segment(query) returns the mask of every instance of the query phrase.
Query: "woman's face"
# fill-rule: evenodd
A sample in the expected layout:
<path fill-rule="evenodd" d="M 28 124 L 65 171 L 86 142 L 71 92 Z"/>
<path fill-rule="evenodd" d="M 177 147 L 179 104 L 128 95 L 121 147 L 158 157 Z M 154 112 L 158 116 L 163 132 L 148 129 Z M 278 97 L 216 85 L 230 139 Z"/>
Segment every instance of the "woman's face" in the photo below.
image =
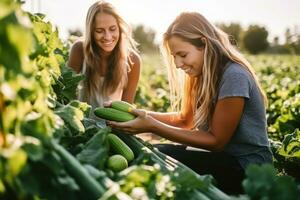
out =
<path fill-rule="evenodd" d="M 95 17 L 95 22 L 94 37 L 95 41 L 100 48 L 106 53 L 108 53 L 112 52 L 118 41 L 120 36 L 119 31 L 119 27 L 117 21 L 115 17 L 109 14 L 103 13 L 97 13 Z"/>
<path fill-rule="evenodd" d="M 190 43 L 185 41 L 178 37 L 174 36 L 172 36 L 169 40 L 169 42 L 168 42 L 171 53 L 174 58 L 175 63 L 176 67 L 182 70 L 188 75 L 194 77 L 200 76 L 202 74 L 202 70 L 204 62 L 204 48 L 198 48 L 193 45 Z"/>

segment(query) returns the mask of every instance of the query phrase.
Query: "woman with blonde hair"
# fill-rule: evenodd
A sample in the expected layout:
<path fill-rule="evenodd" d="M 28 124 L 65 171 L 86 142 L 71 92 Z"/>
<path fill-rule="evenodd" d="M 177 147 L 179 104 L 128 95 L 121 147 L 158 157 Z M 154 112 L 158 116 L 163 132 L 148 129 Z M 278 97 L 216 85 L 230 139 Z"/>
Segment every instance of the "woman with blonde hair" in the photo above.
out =
<path fill-rule="evenodd" d="M 103 101 L 116 100 L 122 100 L 131 103 L 134 101 L 137 85 L 140 74 L 140 58 L 136 51 L 135 42 L 131 36 L 131 28 L 121 17 L 110 3 L 103 1 L 96 1 L 89 9 L 86 17 L 85 36 L 83 40 L 76 41 L 71 48 L 70 55 L 68 62 L 68 66 L 72 68 L 78 73 L 82 73 L 85 75 L 85 79 L 80 85 L 78 92 L 79 100 L 87 102 L 92 105 L 93 109 L 99 106 L 103 106 Z"/>
<path fill-rule="evenodd" d="M 244 170 L 251 164 L 257 164 L 272 163 L 272 156 L 269 146 L 266 127 L 266 118 L 265 107 L 267 102 L 253 69 L 243 56 L 232 45 L 228 39 L 228 35 L 216 27 L 200 14 L 195 12 L 184 12 L 177 17 L 164 34 L 163 43 L 163 48 L 169 69 L 170 90 L 174 108 L 179 108 L 177 112 L 165 113 L 159 113 L 136 109 L 131 112 L 138 117 L 132 121 L 120 123 L 110 121 L 106 122 L 114 128 L 122 130 L 127 133 L 134 134 L 145 132 L 151 132 L 180 144 L 163 144 L 157 145 L 158 149 L 185 164 L 200 174 L 212 174 L 216 180 L 219 187 L 229 193 L 242 193 L 241 183 L 244 177 Z M 185 74 L 182 79 L 178 75 L 180 70 Z"/>

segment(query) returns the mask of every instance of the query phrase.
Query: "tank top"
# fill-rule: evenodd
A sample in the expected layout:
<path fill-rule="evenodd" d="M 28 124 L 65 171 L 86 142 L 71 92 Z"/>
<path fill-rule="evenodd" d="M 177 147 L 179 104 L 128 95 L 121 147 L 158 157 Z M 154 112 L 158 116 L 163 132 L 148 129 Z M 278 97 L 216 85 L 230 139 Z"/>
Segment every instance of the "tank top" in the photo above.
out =
<path fill-rule="evenodd" d="M 107 101 L 120 100 L 121 100 L 123 92 L 123 89 L 121 83 L 118 87 L 114 92 L 109 94 L 109 95 L 104 96 L 101 90 L 103 83 L 104 79 L 104 75 L 100 77 L 99 86 L 99 91 L 96 92 L 94 96 L 93 94 L 88 101 L 87 100 L 84 85 L 84 81 L 81 81 L 78 86 L 77 91 L 78 100 L 83 102 L 87 102 L 92 107 L 89 117 L 98 121 L 100 121 L 104 122 L 104 120 L 102 120 L 96 116 L 94 114 L 94 109 L 98 107 L 103 107 L 103 103 Z M 81 72 L 81 73 L 85 75 L 86 73 L 86 65 L 84 61 L 84 63 Z"/>

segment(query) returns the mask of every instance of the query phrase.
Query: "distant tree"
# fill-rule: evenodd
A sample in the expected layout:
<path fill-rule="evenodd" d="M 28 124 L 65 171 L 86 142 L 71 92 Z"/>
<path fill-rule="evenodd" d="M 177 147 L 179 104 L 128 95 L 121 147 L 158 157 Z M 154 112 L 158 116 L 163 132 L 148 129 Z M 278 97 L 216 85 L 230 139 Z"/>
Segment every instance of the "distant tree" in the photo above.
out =
<path fill-rule="evenodd" d="M 300 33 L 298 32 L 298 28 L 299 27 L 295 26 L 293 31 L 290 30 L 292 29 L 287 28 L 285 32 L 285 42 L 284 46 L 288 49 L 291 54 L 300 54 Z"/>
<path fill-rule="evenodd" d="M 298 46 L 296 46 L 296 50 L 295 53 L 299 55 L 300 55 L 300 41 L 299 39 L 296 45 Z"/>
<path fill-rule="evenodd" d="M 83 34 L 81 29 L 77 28 L 73 29 L 70 29 L 68 30 L 69 36 L 74 36 L 81 37 Z"/>
<path fill-rule="evenodd" d="M 242 41 L 243 41 L 244 48 L 252 54 L 257 54 L 265 50 L 266 50 L 269 45 L 267 38 L 268 36 L 268 31 L 263 27 L 256 25 L 250 25 L 246 31 L 245 30 L 244 36 Z"/>
<path fill-rule="evenodd" d="M 279 37 L 277 36 L 276 35 L 273 39 L 273 44 L 274 46 L 278 46 L 279 44 Z"/>
<path fill-rule="evenodd" d="M 288 45 L 292 43 L 292 40 L 293 36 L 290 29 L 288 27 L 285 32 L 285 44 Z"/>
<path fill-rule="evenodd" d="M 231 43 L 238 46 L 241 42 L 241 37 L 243 30 L 240 24 L 238 23 L 231 23 L 229 24 L 221 23 L 216 25 L 218 26 L 218 27 L 229 35 Z"/>
<path fill-rule="evenodd" d="M 297 36 L 296 47 L 296 53 L 299 54 L 300 54 L 300 35 Z"/>
<path fill-rule="evenodd" d="M 279 38 L 280 37 L 276 36 L 274 37 L 273 38 L 273 39 L 268 48 L 266 51 L 266 53 L 275 54 L 288 54 L 289 52 L 289 51 L 285 46 L 280 44 L 279 42 Z"/>
<path fill-rule="evenodd" d="M 142 53 L 153 51 L 156 51 L 158 48 L 157 44 L 155 44 L 155 38 L 156 34 L 154 30 L 153 29 L 144 27 L 144 25 L 138 25 L 133 28 L 133 38 L 139 43 L 138 48 Z"/>

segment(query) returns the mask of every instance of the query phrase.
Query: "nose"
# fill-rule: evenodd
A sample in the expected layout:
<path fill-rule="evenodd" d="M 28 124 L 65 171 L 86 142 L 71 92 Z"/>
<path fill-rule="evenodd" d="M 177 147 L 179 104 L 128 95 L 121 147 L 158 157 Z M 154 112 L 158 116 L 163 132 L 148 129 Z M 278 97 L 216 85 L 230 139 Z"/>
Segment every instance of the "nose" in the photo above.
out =
<path fill-rule="evenodd" d="M 177 57 L 174 58 L 174 59 L 176 67 L 177 68 L 182 68 L 183 64 L 182 59 L 181 59 Z"/>
<path fill-rule="evenodd" d="M 112 38 L 112 34 L 108 31 L 106 31 L 104 35 L 104 39 L 106 40 L 110 40 Z"/>

